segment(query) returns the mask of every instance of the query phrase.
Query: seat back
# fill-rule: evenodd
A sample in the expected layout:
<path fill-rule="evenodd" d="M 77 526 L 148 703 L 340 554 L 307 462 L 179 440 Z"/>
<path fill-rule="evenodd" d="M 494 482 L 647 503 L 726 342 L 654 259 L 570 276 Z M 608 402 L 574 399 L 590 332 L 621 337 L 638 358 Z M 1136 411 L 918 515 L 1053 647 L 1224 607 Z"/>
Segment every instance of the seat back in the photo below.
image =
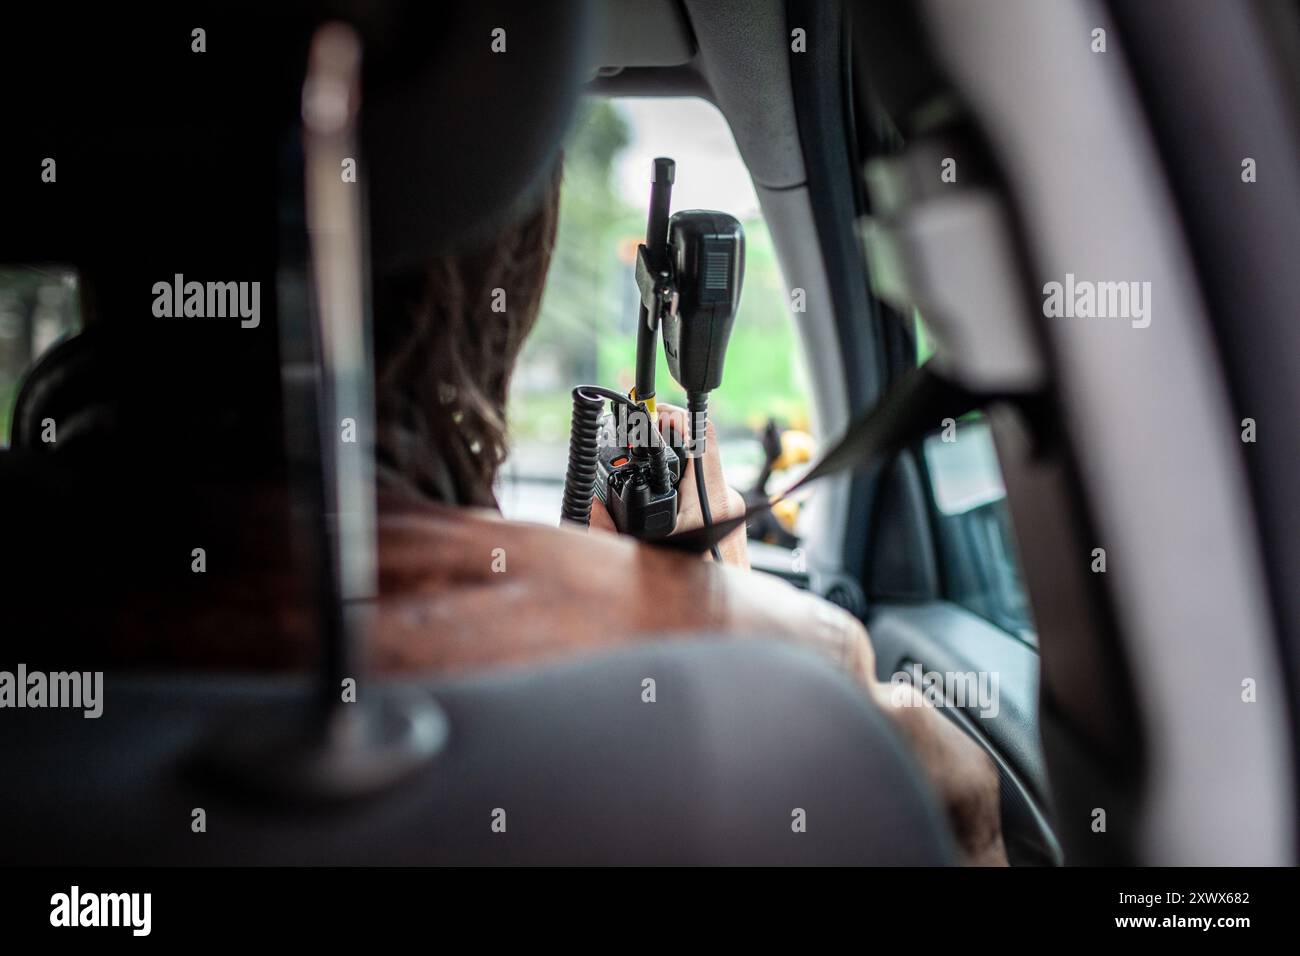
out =
<path fill-rule="evenodd" d="M 310 694 L 305 683 L 261 678 L 108 679 L 100 718 L 87 719 L 77 710 L 12 710 L 0 724 L 0 836 L 7 862 L 54 864 L 773 864 L 938 865 L 953 860 L 943 825 L 915 766 L 886 721 L 845 678 L 808 654 L 773 642 L 674 641 L 549 668 L 419 684 L 438 699 L 451 725 L 451 739 L 439 757 L 407 782 L 371 800 L 316 812 L 258 803 L 211 787 L 188 769 L 200 743 L 225 721 L 259 711 L 278 723 L 305 712 Z M 207 832 L 192 829 L 201 808 Z M 363 682 L 360 696 L 379 689 Z"/>

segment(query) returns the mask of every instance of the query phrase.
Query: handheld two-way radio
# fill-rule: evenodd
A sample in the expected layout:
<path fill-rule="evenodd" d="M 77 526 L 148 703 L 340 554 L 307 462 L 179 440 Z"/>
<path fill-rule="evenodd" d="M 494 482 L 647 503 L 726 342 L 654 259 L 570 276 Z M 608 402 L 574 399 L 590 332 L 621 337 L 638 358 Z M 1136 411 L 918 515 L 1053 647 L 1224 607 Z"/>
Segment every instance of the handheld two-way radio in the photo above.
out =
<path fill-rule="evenodd" d="M 593 494 L 604 503 L 619 531 L 643 538 L 661 538 L 674 532 L 677 516 L 677 488 L 686 458 L 704 454 L 708 393 L 721 384 L 725 354 L 740 297 L 744 267 L 744 232 L 735 217 L 717 211 L 687 210 L 668 216 L 676 164 L 669 158 L 654 160 L 646 242 L 638 248 L 635 277 L 640 294 L 634 387 L 629 396 L 597 386 L 575 387 L 568 469 L 565 482 L 563 520 L 588 525 Z M 658 339 L 660 332 L 671 376 L 687 392 L 689 435 L 685 444 L 668 444 L 656 425 L 655 385 Z M 704 522 L 711 521 L 702 468 L 694 468 Z M 608 399 L 613 415 L 601 417 Z"/>

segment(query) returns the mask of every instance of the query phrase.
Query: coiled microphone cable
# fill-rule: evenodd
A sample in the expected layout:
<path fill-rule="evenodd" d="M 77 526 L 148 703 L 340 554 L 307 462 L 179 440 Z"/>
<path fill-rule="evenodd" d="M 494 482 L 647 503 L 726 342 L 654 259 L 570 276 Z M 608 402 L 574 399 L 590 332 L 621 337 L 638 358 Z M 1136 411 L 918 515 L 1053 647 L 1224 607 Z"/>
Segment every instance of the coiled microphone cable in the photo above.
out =
<path fill-rule="evenodd" d="M 614 390 L 594 385 L 580 385 L 572 390 L 573 406 L 568 463 L 565 477 L 562 510 L 562 520 L 583 526 L 589 526 L 592 500 L 595 490 L 599 444 L 599 421 L 606 399 L 620 404 L 632 410 L 643 411 L 645 407 L 634 402 L 626 396 Z"/>

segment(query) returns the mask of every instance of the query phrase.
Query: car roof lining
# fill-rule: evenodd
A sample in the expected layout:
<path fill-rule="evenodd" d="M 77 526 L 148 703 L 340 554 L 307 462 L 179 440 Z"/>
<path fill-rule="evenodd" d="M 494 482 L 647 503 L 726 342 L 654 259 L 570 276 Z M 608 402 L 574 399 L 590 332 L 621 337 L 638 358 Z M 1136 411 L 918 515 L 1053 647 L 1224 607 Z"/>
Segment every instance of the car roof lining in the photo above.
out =
<path fill-rule="evenodd" d="M 792 94 L 784 4 L 777 0 L 762 0 L 746 5 L 741 16 L 736 7 L 699 0 L 685 0 L 683 5 L 697 48 L 690 62 L 663 66 L 643 66 L 631 62 L 616 74 L 597 76 L 589 85 L 590 92 L 613 96 L 701 96 L 713 102 L 725 117 L 757 188 L 788 189 L 803 185 L 806 178 Z"/>
<path fill-rule="evenodd" d="M 657 68 L 675 67 L 690 63 L 696 51 L 696 43 L 688 21 L 680 5 L 674 0 L 606 0 L 595 11 L 593 38 L 595 64 L 598 69 Z"/>

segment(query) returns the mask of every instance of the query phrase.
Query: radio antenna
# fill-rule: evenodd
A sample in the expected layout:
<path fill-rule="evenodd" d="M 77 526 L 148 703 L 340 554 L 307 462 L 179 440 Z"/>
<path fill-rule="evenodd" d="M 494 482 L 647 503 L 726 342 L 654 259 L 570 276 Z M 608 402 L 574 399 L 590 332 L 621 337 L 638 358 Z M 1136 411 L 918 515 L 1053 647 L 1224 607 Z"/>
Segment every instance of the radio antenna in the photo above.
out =
<path fill-rule="evenodd" d="M 668 270 L 667 255 L 667 242 L 672 188 L 675 178 L 675 162 L 671 158 L 659 157 L 654 159 L 652 167 L 652 180 L 644 254 L 639 258 L 638 267 L 648 267 L 648 281 L 654 281 Z M 650 307 L 643 287 L 641 305 L 639 309 L 637 332 L 634 400 L 646 403 L 653 420 L 655 408 L 655 384 L 660 314 Z"/>

